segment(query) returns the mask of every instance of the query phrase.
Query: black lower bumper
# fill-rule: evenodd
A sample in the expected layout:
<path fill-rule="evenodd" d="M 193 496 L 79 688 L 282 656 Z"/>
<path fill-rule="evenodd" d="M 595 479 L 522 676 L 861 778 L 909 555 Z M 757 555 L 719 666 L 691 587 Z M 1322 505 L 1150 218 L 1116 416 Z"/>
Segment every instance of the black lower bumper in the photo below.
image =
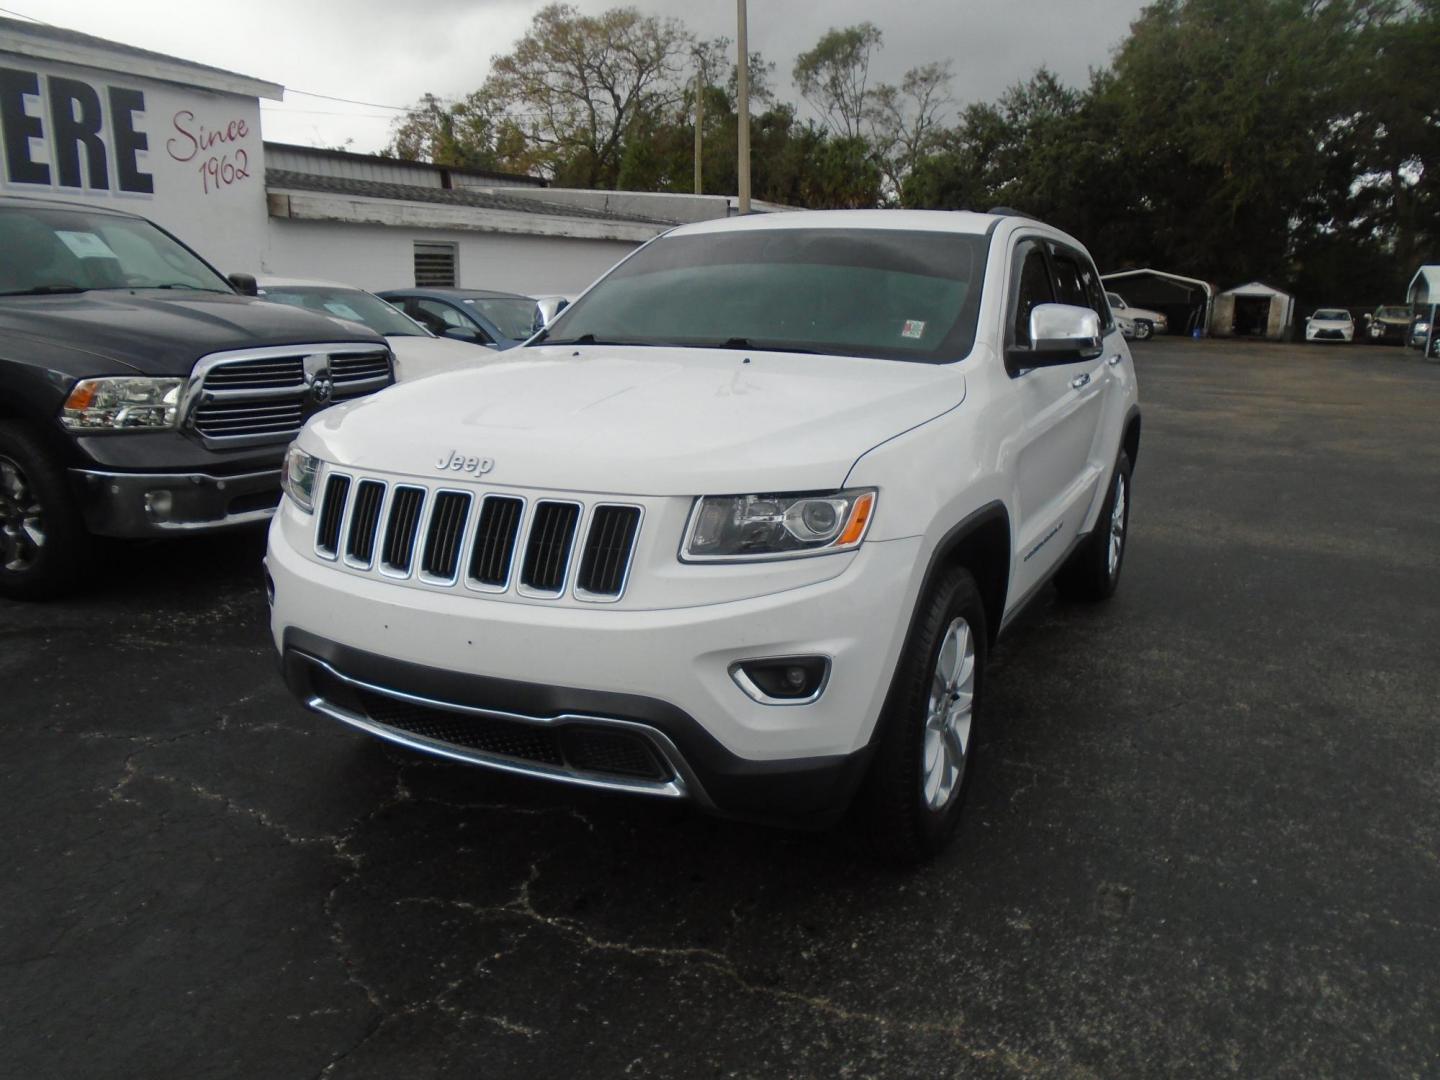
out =
<path fill-rule="evenodd" d="M 290 690 L 318 711 L 343 718 L 367 711 L 374 733 L 449 756 L 433 744 L 388 736 L 393 718 L 365 704 L 376 696 L 416 708 L 434 710 L 442 727 L 424 728 L 407 718 L 407 731 L 457 731 L 455 725 L 518 724 L 518 734 L 497 733 L 495 746 L 519 745 L 527 734 L 559 732 L 557 759 L 566 756 L 562 745 L 570 732 L 615 731 L 647 737 L 657 761 L 675 768 L 676 787 L 700 805 L 728 817 L 814 827 L 829 825 L 844 812 L 862 781 L 870 756 L 868 747 L 853 754 L 758 762 L 733 755 L 687 713 L 665 702 L 641 696 L 529 683 L 436 669 L 353 649 L 294 628 L 284 632 L 283 673 Z M 496 755 L 494 764 L 509 771 L 565 780 L 563 769 L 535 766 L 536 756 L 550 752 L 543 750 Z M 588 782 L 587 786 L 644 792 L 645 784 Z"/>
<path fill-rule="evenodd" d="M 129 538 L 211 531 L 263 522 L 272 516 L 280 498 L 278 467 L 236 475 L 214 475 L 205 472 L 147 473 L 106 471 L 95 469 L 71 469 L 71 474 L 88 530 L 97 535 Z"/>

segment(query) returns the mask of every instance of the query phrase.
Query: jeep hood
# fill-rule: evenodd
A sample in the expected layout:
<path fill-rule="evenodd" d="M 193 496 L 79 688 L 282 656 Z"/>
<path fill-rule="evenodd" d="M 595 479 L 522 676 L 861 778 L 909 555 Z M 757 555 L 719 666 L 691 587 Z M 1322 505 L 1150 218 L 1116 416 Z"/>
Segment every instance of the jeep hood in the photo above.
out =
<path fill-rule="evenodd" d="M 439 478 L 438 463 L 453 454 L 493 460 L 485 484 L 653 496 L 827 489 L 841 486 L 855 460 L 875 445 L 954 408 L 964 397 L 965 381 L 958 366 L 830 356 L 702 349 L 556 346 L 513 350 L 475 370 L 434 375 L 326 411 L 313 419 L 301 443 L 327 460 L 363 470 Z M 471 475 L 448 471 L 452 483 L 473 483 Z"/>
<path fill-rule="evenodd" d="M 215 352 L 252 347 L 330 342 L 384 342 L 369 330 L 290 307 L 232 294 L 134 289 L 130 290 L 95 290 L 80 294 L 0 298 L 0 336 L 24 337 L 49 342 L 131 367 L 140 373 L 154 375 L 187 375 L 200 357 Z"/>

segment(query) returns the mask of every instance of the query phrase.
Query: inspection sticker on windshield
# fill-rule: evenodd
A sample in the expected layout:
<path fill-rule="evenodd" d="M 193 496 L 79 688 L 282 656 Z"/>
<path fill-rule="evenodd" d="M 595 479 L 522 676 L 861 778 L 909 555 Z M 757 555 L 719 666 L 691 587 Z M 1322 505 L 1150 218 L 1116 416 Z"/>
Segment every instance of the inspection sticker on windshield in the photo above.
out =
<path fill-rule="evenodd" d="M 103 239 L 93 232 L 80 232 L 56 230 L 55 234 L 77 258 L 103 258 L 116 259 L 116 255 Z"/>
<path fill-rule="evenodd" d="M 921 320 L 906 320 L 903 325 L 902 336 L 906 338 L 918 339 L 922 338 L 926 323 Z"/>

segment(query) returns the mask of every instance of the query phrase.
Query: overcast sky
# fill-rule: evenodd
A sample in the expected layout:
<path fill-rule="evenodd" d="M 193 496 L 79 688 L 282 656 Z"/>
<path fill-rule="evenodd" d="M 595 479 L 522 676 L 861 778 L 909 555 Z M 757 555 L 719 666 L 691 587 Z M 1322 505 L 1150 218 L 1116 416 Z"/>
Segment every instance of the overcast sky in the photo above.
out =
<path fill-rule="evenodd" d="M 453 98 L 481 85 L 493 54 L 507 52 L 524 31 L 543 0 L 327 0 L 251 0 L 229 4 L 170 3 L 147 0 L 0 0 L 1 8 L 81 31 L 286 85 L 285 103 L 262 102 L 265 138 L 309 145 L 339 145 L 351 138 L 355 151 L 375 152 L 387 143 L 393 111 L 302 96 L 300 90 L 384 105 L 406 106 L 427 91 Z M 906 69 L 929 61 L 952 59 L 956 101 L 992 100 L 1043 62 L 1070 84 L 1084 83 L 1090 68 L 1104 65 L 1142 6 L 1140 0 L 839 0 L 749 0 L 750 48 L 776 63 L 777 89 L 796 100 L 788 78 L 796 54 L 811 47 L 827 29 L 870 20 L 882 29 L 885 44 L 873 68 L 878 80 L 895 82 Z M 700 37 L 735 36 L 735 5 L 725 0 L 634 0 L 641 11 L 678 17 Z M 602 0 L 573 0 L 580 10 L 594 14 L 619 4 Z"/>

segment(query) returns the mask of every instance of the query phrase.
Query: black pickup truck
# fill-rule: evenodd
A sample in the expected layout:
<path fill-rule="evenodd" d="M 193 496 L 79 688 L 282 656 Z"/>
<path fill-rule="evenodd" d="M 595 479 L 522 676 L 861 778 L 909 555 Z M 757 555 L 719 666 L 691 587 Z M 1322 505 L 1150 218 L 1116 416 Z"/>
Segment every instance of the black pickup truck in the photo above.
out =
<path fill-rule="evenodd" d="M 238 276 L 233 283 L 166 231 L 136 215 L 54 201 L 0 196 L 0 596 L 41 599 L 64 589 L 84 573 L 92 536 L 153 537 L 201 532 L 263 521 L 275 511 L 284 448 L 309 416 L 328 405 L 378 390 L 393 382 L 393 356 L 382 338 L 365 329 L 244 295 L 236 287 L 254 286 Z"/>

